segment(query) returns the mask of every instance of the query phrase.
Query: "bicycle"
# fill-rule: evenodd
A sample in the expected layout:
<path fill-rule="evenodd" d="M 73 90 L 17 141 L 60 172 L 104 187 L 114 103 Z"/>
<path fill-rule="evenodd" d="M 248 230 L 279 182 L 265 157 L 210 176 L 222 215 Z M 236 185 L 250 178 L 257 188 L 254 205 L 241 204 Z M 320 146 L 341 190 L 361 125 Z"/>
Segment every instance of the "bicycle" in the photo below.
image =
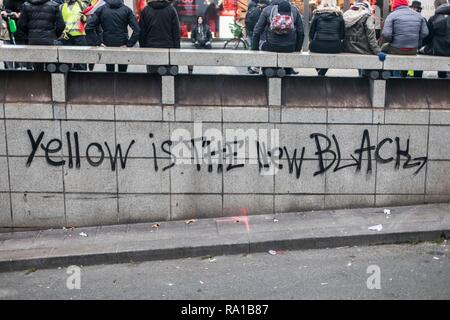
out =
<path fill-rule="evenodd" d="M 244 27 L 235 22 L 229 24 L 233 37 L 225 42 L 223 49 L 231 49 L 235 50 L 239 49 L 242 44 L 243 49 L 245 50 L 249 49 L 249 45 L 247 41 L 244 36 L 243 31 Z"/>

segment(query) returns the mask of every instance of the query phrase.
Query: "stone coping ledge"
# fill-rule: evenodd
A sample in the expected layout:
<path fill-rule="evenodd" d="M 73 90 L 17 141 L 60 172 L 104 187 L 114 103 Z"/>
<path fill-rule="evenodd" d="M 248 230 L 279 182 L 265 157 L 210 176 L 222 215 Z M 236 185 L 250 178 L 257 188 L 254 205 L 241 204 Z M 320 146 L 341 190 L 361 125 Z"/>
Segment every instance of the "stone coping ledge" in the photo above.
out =
<path fill-rule="evenodd" d="M 346 53 L 334 54 L 322 54 L 305 52 L 301 53 L 280 53 L 255 51 L 211 49 L 213 50 L 179 49 L 129 48 L 70 47 L 72 46 L 37 46 L 15 45 L 0 45 L 0 61 L 59 63 L 84 63 L 146 65 L 168 65 L 219 66 L 240 67 L 251 66 L 274 67 L 317 68 L 352 69 L 405 70 L 450 71 L 450 57 L 441 57 L 420 55 L 412 56 L 387 55 L 385 61 L 380 61 L 376 55 L 362 55 Z"/>

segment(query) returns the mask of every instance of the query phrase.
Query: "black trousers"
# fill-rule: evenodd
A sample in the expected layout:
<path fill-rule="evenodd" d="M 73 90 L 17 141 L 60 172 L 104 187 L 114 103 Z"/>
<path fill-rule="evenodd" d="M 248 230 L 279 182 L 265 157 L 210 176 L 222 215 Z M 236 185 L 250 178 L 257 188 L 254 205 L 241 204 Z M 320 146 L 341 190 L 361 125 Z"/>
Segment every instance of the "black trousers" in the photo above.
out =
<path fill-rule="evenodd" d="M 109 72 L 115 72 L 115 65 L 113 64 L 106 64 L 106 71 Z M 124 65 L 120 64 L 118 66 L 118 71 L 121 72 L 127 72 L 128 65 Z"/>
<path fill-rule="evenodd" d="M 266 41 L 266 42 L 263 43 L 261 49 L 262 51 L 277 52 L 284 52 L 288 53 L 291 52 L 295 52 L 295 45 L 286 46 L 282 46 L 271 44 Z"/>
<path fill-rule="evenodd" d="M 69 39 L 63 39 L 63 45 L 66 46 L 87 46 L 86 36 L 69 36 Z M 87 70 L 87 65 L 85 64 L 72 64 L 70 69 L 77 70 L 83 70 L 83 71 Z"/>
<path fill-rule="evenodd" d="M 296 50 L 295 45 L 284 46 L 280 46 L 268 43 L 266 40 L 262 45 L 261 48 L 262 51 L 277 52 L 283 52 L 288 53 L 297 51 Z M 286 72 L 287 75 L 292 74 L 296 73 L 295 72 L 293 68 L 284 68 Z M 264 71 L 265 67 L 264 69 L 263 67 L 263 73 Z"/>
<path fill-rule="evenodd" d="M 207 41 L 202 41 L 204 40 L 200 41 L 199 41 L 196 43 L 194 45 L 196 49 L 210 49 L 212 48 L 211 44 L 206 44 Z"/>
<path fill-rule="evenodd" d="M 32 63 L 22 62 L 15 62 L 5 61 L 4 63 L 5 69 L 17 69 L 26 68 L 27 70 L 31 70 L 32 68 Z M 18 45 L 23 45 L 27 43 L 25 41 L 16 39 L 15 44 Z M 4 40 L 4 43 L 7 44 L 14 45 L 13 41 L 11 40 Z"/>

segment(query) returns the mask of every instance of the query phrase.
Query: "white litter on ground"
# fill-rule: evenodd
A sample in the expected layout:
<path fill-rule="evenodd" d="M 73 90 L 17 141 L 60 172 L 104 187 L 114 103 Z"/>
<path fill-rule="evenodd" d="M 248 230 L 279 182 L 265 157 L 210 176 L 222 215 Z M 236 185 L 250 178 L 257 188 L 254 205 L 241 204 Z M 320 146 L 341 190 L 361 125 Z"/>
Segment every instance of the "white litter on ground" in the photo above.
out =
<path fill-rule="evenodd" d="M 275 255 L 278 253 L 274 250 L 270 250 L 267 252 L 271 255 Z"/>
<path fill-rule="evenodd" d="M 86 233 L 82 232 L 78 234 L 83 237 L 88 237 L 88 235 Z"/>
<path fill-rule="evenodd" d="M 384 214 L 390 215 L 391 213 L 390 209 L 384 209 Z"/>
<path fill-rule="evenodd" d="M 384 227 L 380 224 L 376 225 L 373 226 L 369 227 L 368 226 L 368 230 L 373 231 L 378 231 L 378 232 L 382 230 L 383 228 Z"/>

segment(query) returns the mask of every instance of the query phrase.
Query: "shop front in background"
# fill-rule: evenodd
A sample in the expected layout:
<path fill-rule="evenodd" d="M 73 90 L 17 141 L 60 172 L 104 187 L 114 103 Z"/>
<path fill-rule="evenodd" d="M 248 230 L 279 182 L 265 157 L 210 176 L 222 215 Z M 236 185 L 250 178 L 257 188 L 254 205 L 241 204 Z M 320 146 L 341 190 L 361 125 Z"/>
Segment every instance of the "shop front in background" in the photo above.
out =
<path fill-rule="evenodd" d="M 208 24 L 215 39 L 231 39 L 233 36 L 230 26 L 236 22 L 244 26 L 245 17 L 247 10 L 248 4 L 250 0 L 174 0 L 173 4 L 177 11 L 181 25 L 181 32 L 182 38 L 189 38 L 191 30 L 196 22 L 198 16 L 203 16 L 205 20 Z M 370 0 L 374 11 L 374 18 L 379 19 L 383 5 L 383 0 Z M 145 6 L 148 0 L 134 0 L 134 8 L 137 18 Z M 309 10 L 308 15 L 310 20 L 314 9 L 320 4 L 321 0 L 311 0 L 307 2 Z M 304 6 L 305 0 L 291 0 L 289 1 L 300 10 L 301 14 L 305 14 Z M 354 3 L 354 0 L 337 0 L 337 4 L 344 10 L 349 6 Z M 434 0 L 423 0 L 424 4 Z"/>

